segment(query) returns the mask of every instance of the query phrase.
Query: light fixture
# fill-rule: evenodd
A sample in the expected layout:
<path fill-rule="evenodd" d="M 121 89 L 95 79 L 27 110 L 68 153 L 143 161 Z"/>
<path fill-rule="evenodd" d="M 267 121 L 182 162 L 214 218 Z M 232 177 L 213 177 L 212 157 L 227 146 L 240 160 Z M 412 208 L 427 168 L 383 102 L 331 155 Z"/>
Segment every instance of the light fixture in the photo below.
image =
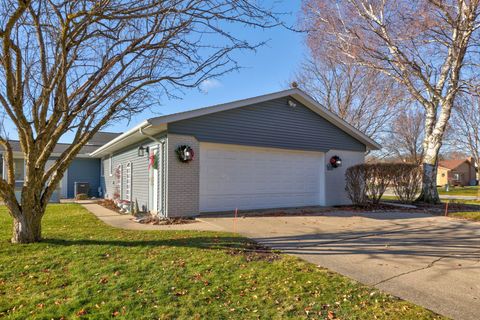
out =
<path fill-rule="evenodd" d="M 293 108 L 294 108 L 298 105 L 297 104 L 296 102 L 292 100 L 288 100 L 288 105 Z"/>
<path fill-rule="evenodd" d="M 139 157 L 143 157 L 145 154 L 146 151 L 148 155 L 149 150 L 149 147 L 140 146 L 138 149 L 138 155 Z"/>

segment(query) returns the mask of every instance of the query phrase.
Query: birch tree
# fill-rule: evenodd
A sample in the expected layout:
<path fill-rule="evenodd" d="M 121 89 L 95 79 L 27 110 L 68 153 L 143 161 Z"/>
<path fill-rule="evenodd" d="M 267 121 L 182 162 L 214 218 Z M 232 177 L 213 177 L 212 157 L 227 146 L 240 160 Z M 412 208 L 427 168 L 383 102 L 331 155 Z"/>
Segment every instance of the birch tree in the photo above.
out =
<path fill-rule="evenodd" d="M 334 55 L 346 63 L 366 67 L 383 73 L 401 85 L 418 101 L 425 111 L 423 172 L 422 192 L 419 200 L 435 204 L 440 201 L 436 187 L 436 179 L 438 156 L 456 97 L 459 92 L 467 88 L 477 73 L 478 53 L 479 0 L 420 0 L 416 1 L 398 0 L 303 0 L 303 21 L 309 32 L 307 42 L 313 41 L 321 44 L 320 48 L 326 55 Z"/>
<path fill-rule="evenodd" d="M 0 195 L 14 221 L 12 242 L 19 243 L 35 242 L 41 240 L 41 221 L 50 198 L 70 163 L 91 137 L 109 122 L 129 117 L 153 105 L 163 96 L 176 96 L 179 89 L 198 86 L 203 81 L 237 68 L 233 53 L 238 50 L 255 50 L 259 44 L 251 43 L 233 33 L 232 25 L 247 28 L 266 28 L 278 25 L 273 15 L 254 1 L 240 0 L 151 0 L 147 1 L 125 0 L 0 0 L 0 104 L 7 121 L 16 128 L 25 162 L 25 176 L 19 201 L 15 196 L 15 180 L 12 147 L 6 136 L 0 137 L 0 145 L 4 148 L 5 178 L 0 179 Z M 61 153 L 51 166 L 47 164 L 58 141 L 68 132 L 73 136 L 72 144 Z"/>

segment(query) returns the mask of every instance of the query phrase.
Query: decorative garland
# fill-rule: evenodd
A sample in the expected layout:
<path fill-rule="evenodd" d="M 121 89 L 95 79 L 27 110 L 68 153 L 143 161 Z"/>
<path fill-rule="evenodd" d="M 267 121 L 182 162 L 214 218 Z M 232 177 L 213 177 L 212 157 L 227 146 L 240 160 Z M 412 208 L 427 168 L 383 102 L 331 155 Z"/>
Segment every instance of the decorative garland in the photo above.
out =
<path fill-rule="evenodd" d="M 180 145 L 182 146 L 178 146 L 175 150 L 179 160 L 182 162 L 187 163 L 193 160 L 194 160 L 194 155 L 195 157 L 194 151 L 190 146 L 186 145 Z"/>
<path fill-rule="evenodd" d="M 157 153 L 153 154 L 152 153 L 149 157 L 149 165 L 148 167 L 149 169 L 152 168 L 156 170 L 158 170 L 159 164 L 159 154 Z"/>

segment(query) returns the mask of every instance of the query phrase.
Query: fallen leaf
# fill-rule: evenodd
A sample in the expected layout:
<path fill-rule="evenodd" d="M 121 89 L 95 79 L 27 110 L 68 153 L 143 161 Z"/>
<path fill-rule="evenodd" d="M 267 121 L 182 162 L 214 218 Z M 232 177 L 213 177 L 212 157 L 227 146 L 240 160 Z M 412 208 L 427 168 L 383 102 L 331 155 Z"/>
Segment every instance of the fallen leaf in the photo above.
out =
<path fill-rule="evenodd" d="M 82 310 L 78 311 L 76 315 L 78 316 L 82 316 L 87 314 L 87 311 L 84 309 L 80 309 Z"/>

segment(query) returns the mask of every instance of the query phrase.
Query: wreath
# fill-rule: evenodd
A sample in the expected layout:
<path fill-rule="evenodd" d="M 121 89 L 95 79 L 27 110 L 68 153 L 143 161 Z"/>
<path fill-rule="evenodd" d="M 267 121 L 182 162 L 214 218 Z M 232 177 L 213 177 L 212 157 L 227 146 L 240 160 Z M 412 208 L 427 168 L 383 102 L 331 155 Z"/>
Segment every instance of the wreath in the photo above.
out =
<path fill-rule="evenodd" d="M 336 168 L 340 167 L 342 163 L 342 161 L 340 157 L 336 155 L 332 157 L 331 156 L 330 162 L 329 160 L 331 167 Z"/>
<path fill-rule="evenodd" d="M 194 160 L 194 151 L 190 146 L 186 145 L 182 145 L 177 147 L 176 151 L 178 158 L 181 162 L 183 162 L 187 163 L 193 160 Z"/>

